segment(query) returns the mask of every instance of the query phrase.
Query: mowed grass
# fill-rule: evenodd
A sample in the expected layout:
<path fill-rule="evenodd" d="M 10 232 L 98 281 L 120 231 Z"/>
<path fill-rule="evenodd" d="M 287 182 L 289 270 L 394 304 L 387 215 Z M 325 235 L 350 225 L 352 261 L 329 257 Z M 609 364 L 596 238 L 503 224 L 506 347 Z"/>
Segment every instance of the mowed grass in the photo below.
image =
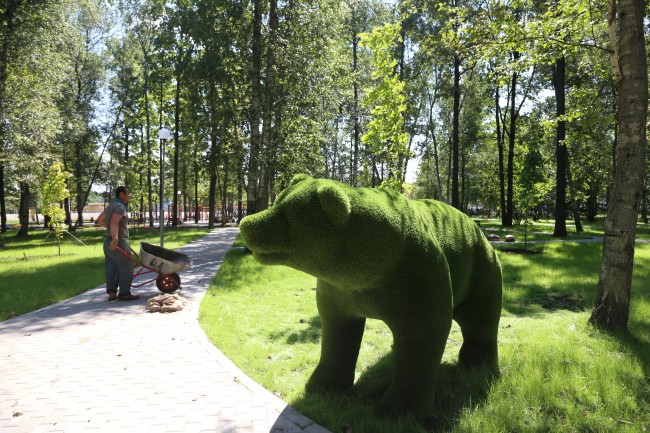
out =
<path fill-rule="evenodd" d="M 47 237 L 49 231 L 37 230 L 31 231 L 27 240 L 15 238 L 15 231 L 11 231 L 3 235 L 0 250 L 0 322 L 5 320 L 46 306 L 63 300 L 104 283 L 104 267 L 103 244 L 106 230 L 93 228 L 84 228 L 71 233 L 86 245 L 85 246 L 76 241 L 70 234 L 64 234 L 61 244 L 61 255 L 58 254 L 58 245 L 53 234 Z M 206 234 L 208 229 L 184 228 L 165 231 L 165 248 L 174 249 Z M 130 239 L 132 248 L 139 253 L 139 242 L 144 241 L 159 245 L 159 234 L 158 230 L 142 229 L 130 229 Z"/>
<path fill-rule="evenodd" d="M 320 323 L 316 308 L 314 278 L 285 267 L 265 267 L 260 265 L 238 245 L 230 251 L 201 306 L 201 324 L 212 341 L 249 376 L 317 422 L 336 433 L 348 427 L 355 433 L 490 432 L 643 432 L 650 430 L 650 245 L 638 245 L 636 252 L 633 294 L 629 334 L 613 335 L 594 330 L 587 322 L 596 293 L 601 247 L 600 243 L 548 243 L 543 254 L 530 255 L 499 253 L 504 272 L 504 305 L 500 329 L 500 375 L 496 379 L 480 371 L 466 371 L 455 367 L 462 338 L 459 328 L 454 325 L 447 344 L 437 386 L 436 414 L 422 424 L 411 418 L 385 419 L 377 416 L 374 405 L 388 385 L 391 374 L 391 333 L 381 321 L 368 320 L 357 367 L 355 387 L 347 393 L 326 395 L 305 394 L 304 386 L 318 361 L 320 349 Z"/>

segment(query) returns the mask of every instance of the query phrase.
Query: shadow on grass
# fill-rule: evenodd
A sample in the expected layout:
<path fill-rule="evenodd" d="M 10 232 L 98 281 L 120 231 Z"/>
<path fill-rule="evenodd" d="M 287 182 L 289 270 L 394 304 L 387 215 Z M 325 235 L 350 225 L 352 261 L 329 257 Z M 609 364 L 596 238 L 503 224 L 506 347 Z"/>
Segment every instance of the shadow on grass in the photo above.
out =
<path fill-rule="evenodd" d="M 269 334 L 270 340 L 277 340 L 282 338 L 286 338 L 286 343 L 290 345 L 298 343 L 317 343 L 321 337 L 321 321 L 319 316 L 314 316 L 310 320 L 302 319 L 299 322 L 308 324 L 307 328 L 301 330 L 297 332 L 286 331 L 274 332 Z"/>
<path fill-rule="evenodd" d="M 344 393 L 305 393 L 298 399 L 291 402 L 292 406 L 308 414 L 318 422 L 323 422 L 332 427 L 332 417 L 336 417 L 344 432 L 343 426 L 347 426 L 353 431 L 358 431 L 350 420 L 360 420 L 365 418 L 367 422 L 377 422 L 377 427 L 365 425 L 360 431 L 390 432 L 395 431 L 413 431 L 442 432 L 451 430 L 463 412 L 470 410 L 484 403 L 491 387 L 497 377 L 487 369 L 469 369 L 461 368 L 454 364 L 444 363 L 440 365 L 438 380 L 436 384 L 435 407 L 436 412 L 422 422 L 418 422 L 412 417 L 408 415 L 397 418 L 381 418 L 376 412 L 375 405 L 388 388 L 393 377 L 394 357 L 392 350 L 363 372 L 356 381 L 352 389 Z M 321 321 L 319 316 L 315 316 L 308 320 L 300 320 L 308 326 L 298 332 L 284 331 L 269 334 L 271 339 L 285 339 L 287 344 L 306 343 L 317 343 L 321 336 Z M 403 430 L 404 424 L 413 425 L 412 429 Z M 317 412 L 308 408 L 319 407 Z M 378 430 L 380 424 L 384 430 Z"/>
<path fill-rule="evenodd" d="M 341 430 L 334 429 L 331 431 L 347 431 L 346 427 L 353 431 L 368 431 L 386 433 L 397 431 L 430 432 L 442 433 L 453 429 L 463 413 L 479 406 L 486 401 L 490 389 L 497 378 L 486 369 L 467 370 L 452 364 L 443 363 L 440 367 L 436 388 L 435 403 L 435 413 L 418 423 L 410 414 L 399 417 L 381 417 L 376 411 L 376 404 L 389 386 L 392 377 L 394 358 L 391 352 L 365 371 L 359 378 L 351 390 L 343 393 L 306 393 L 290 403 L 298 410 L 307 414 L 318 423 L 329 426 L 341 426 Z"/>
<path fill-rule="evenodd" d="M 601 256 L 601 245 L 596 243 L 562 243 L 548 248 L 544 254 L 526 255 L 499 253 L 503 269 L 504 291 L 503 303 L 504 309 L 513 314 L 523 316 L 536 316 L 544 310 L 551 311 L 562 309 L 573 311 L 582 311 L 592 308 Z"/>

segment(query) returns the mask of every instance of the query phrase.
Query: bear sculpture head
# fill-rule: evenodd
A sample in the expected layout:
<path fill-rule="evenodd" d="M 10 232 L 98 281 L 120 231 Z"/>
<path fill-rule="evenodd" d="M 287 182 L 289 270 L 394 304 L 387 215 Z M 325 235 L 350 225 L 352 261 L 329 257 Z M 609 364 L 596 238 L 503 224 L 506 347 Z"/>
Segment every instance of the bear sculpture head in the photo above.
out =
<path fill-rule="evenodd" d="M 362 283 L 368 284 L 385 272 L 390 264 L 385 261 L 391 255 L 387 249 L 399 245 L 399 236 L 396 232 L 392 244 L 389 240 L 391 231 L 382 230 L 383 236 L 379 238 L 373 234 L 376 225 L 390 225 L 384 215 L 373 215 L 371 209 L 362 207 L 359 197 L 360 191 L 335 181 L 315 178 L 302 174 L 294 177 L 289 185 L 277 198 L 273 206 L 267 210 L 245 217 L 239 225 L 244 242 L 259 262 L 268 265 L 286 265 L 322 279 L 336 285 L 343 285 L 352 288 Z M 364 248 L 350 248 L 351 244 L 364 244 Z"/>

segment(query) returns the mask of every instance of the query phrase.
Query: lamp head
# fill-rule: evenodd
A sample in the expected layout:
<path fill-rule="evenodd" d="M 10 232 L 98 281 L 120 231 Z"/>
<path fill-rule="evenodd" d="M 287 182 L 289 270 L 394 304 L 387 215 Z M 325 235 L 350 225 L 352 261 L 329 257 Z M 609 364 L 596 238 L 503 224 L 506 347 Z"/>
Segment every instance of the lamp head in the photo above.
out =
<path fill-rule="evenodd" d="M 160 140 L 167 140 L 170 138 L 171 134 L 169 130 L 165 128 L 162 128 L 159 132 L 159 134 L 158 135 Z"/>

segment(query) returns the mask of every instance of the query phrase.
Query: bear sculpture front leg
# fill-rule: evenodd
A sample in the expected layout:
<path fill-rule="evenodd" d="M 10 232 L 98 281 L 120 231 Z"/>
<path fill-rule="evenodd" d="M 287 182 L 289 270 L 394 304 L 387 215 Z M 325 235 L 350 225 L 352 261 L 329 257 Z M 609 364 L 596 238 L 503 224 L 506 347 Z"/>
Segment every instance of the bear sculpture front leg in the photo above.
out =
<path fill-rule="evenodd" d="M 317 303 L 321 324 L 321 354 L 319 363 L 308 382 L 306 386 L 307 391 L 313 392 L 320 391 L 343 391 L 351 388 L 354 382 L 355 368 L 365 327 L 365 318 L 354 315 L 346 311 L 346 302 L 338 294 L 340 290 L 320 280 L 317 287 Z"/>

